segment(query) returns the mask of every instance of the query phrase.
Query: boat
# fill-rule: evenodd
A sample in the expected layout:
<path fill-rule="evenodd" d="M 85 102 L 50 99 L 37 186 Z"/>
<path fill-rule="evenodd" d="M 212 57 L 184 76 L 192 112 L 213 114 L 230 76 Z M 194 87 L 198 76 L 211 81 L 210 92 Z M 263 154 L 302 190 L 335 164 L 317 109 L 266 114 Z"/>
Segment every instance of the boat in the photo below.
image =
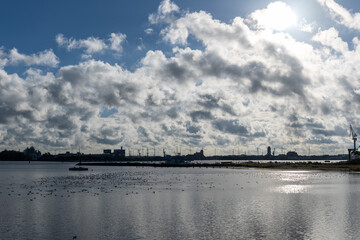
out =
<path fill-rule="evenodd" d="M 78 167 L 76 166 L 69 168 L 69 171 L 88 171 L 88 168 L 79 166 Z M 79 163 L 76 165 L 81 165 L 80 146 L 79 148 L 79 154 L 78 152 L 79 156 Z"/>

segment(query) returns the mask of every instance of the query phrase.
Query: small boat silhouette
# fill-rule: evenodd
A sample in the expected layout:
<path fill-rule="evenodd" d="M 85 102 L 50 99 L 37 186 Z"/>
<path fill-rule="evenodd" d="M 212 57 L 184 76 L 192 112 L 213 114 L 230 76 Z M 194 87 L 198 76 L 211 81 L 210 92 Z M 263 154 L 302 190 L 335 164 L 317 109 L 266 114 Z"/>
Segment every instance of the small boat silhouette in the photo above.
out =
<path fill-rule="evenodd" d="M 74 166 L 74 167 L 69 168 L 69 171 L 87 171 L 88 169 L 89 168 L 78 166 L 79 167 Z M 76 165 L 81 165 L 81 158 L 80 154 L 81 156 L 80 150 L 80 146 L 79 148 L 79 154 L 78 152 L 79 156 L 79 163 Z"/>

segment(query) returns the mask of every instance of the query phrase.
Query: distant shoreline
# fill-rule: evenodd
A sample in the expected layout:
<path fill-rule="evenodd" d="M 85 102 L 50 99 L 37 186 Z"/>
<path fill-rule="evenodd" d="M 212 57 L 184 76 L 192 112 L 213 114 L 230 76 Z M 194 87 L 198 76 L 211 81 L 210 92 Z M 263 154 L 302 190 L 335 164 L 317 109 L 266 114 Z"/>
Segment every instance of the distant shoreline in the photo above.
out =
<path fill-rule="evenodd" d="M 83 166 L 91 166 L 124 167 L 143 167 L 166 168 L 229 168 L 233 169 L 252 168 L 266 169 L 283 170 L 314 170 L 333 171 L 356 172 L 360 172 L 360 162 L 335 160 L 330 160 L 326 162 L 312 161 L 300 161 L 294 160 L 291 162 L 283 161 L 276 161 L 262 160 L 254 162 L 253 161 L 243 162 L 224 161 L 220 162 L 215 160 L 211 161 L 206 161 L 199 160 L 196 162 L 179 162 L 175 163 L 163 161 L 158 161 L 154 162 L 150 161 L 135 161 L 123 160 L 121 161 L 85 161 L 80 164 Z M 2 160 L 1 162 L 23 162 L 28 164 L 45 162 L 54 163 L 73 163 L 80 166 L 79 161 L 73 160 L 64 161 L 48 160 L 37 160 L 33 161 L 15 160 Z"/>
<path fill-rule="evenodd" d="M 234 169 L 241 168 L 259 168 L 268 169 L 291 170 L 313 170 L 336 171 L 343 171 L 356 172 L 360 171 L 360 163 L 345 162 L 333 163 L 306 163 L 302 162 L 288 163 L 282 163 L 276 162 L 268 163 L 231 163 L 233 162 L 225 163 L 191 163 L 177 164 L 155 163 L 148 163 L 126 162 L 120 163 L 122 162 L 104 163 L 99 162 L 95 163 L 82 163 L 81 166 L 108 166 L 119 167 L 123 166 L 134 167 L 155 167 L 166 168 L 170 167 L 181 168 L 230 168 Z"/>

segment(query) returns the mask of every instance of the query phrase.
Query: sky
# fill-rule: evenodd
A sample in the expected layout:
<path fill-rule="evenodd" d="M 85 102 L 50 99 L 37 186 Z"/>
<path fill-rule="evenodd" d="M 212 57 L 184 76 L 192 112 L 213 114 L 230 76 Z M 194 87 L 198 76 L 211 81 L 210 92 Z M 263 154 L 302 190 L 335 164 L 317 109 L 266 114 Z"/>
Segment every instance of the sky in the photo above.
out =
<path fill-rule="evenodd" d="M 86 153 L 100 153 L 104 149 L 118 149 L 122 146 L 134 153 L 149 148 L 149 154 L 161 155 L 163 149 L 170 154 L 178 153 L 187 154 L 204 149 L 205 155 L 250 154 L 265 153 L 268 145 L 278 154 L 296 150 L 300 154 L 344 154 L 353 144 L 349 134 L 349 124 L 360 134 L 360 40 L 360 2 L 347 0 L 253 1 L 223 0 L 171 1 L 136 0 L 128 1 L 107 0 L 103 1 L 45 1 L 5 0 L 0 2 L 0 149 L 24 149 L 31 145 L 44 152 L 55 153 L 80 150 Z"/>

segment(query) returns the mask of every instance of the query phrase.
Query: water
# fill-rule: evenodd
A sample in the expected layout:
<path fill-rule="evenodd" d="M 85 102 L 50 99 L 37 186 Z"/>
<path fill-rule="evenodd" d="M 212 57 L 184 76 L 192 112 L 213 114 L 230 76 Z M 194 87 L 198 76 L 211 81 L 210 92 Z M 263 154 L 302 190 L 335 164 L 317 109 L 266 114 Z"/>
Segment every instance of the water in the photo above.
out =
<path fill-rule="evenodd" d="M 359 226 L 360 218 L 360 175 L 338 172 L 269 170 L 249 169 L 183 168 L 90 167 L 89 172 L 69 172 L 68 168 L 74 164 L 62 163 L 44 163 L 0 162 L 0 239 L 70 239 L 74 236 L 80 239 L 358 239 L 360 232 Z"/>

